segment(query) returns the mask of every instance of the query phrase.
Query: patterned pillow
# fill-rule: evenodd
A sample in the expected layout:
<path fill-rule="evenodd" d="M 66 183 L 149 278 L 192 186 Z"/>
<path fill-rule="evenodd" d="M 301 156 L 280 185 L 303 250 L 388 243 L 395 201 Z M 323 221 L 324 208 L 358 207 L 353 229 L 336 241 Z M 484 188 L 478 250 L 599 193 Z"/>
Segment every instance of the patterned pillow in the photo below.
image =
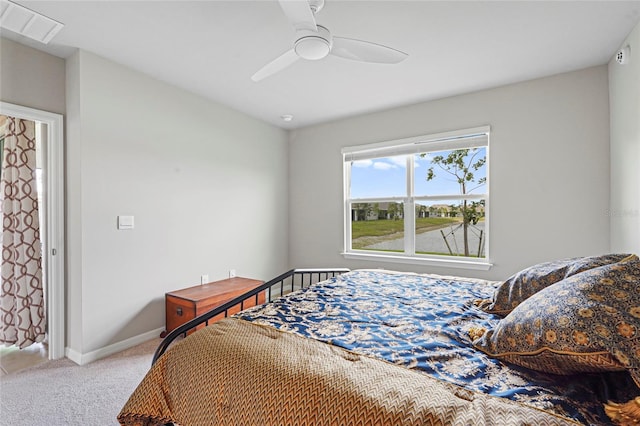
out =
<path fill-rule="evenodd" d="M 532 295 L 545 288 L 568 277 L 590 269 L 626 260 L 637 259 L 637 256 L 628 254 L 609 254 L 596 256 L 573 258 L 538 264 L 525 269 L 515 274 L 501 284 L 496 290 L 491 300 L 480 301 L 479 307 L 487 312 L 503 316 L 508 314 L 517 306 Z"/>
<path fill-rule="evenodd" d="M 640 366 L 640 259 L 635 259 L 595 268 L 572 276 L 540 291 L 522 303 L 492 329 L 473 342 L 475 347 L 493 357 L 531 369 L 558 374 L 570 374 L 581 372 L 615 371 L 629 369 L 636 380 Z"/>

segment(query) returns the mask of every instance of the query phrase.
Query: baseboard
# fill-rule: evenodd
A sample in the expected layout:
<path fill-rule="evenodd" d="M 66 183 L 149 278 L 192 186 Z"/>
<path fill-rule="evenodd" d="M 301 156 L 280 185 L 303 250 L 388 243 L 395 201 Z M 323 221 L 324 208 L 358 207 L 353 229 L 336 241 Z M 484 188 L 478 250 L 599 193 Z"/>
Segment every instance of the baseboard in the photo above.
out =
<path fill-rule="evenodd" d="M 81 353 L 74 350 L 69 347 L 65 348 L 65 354 L 67 358 L 79 365 L 84 365 L 132 347 L 158 337 L 163 330 L 164 332 L 164 327 L 162 327 L 124 340 L 101 348 L 87 353 Z"/>

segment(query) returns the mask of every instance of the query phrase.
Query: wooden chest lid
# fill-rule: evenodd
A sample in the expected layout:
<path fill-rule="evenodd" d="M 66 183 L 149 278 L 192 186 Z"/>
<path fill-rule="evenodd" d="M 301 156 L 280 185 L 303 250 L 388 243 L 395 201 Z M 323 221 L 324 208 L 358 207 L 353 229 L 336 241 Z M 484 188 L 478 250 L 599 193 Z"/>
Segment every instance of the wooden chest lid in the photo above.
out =
<path fill-rule="evenodd" d="M 192 287 L 166 293 L 167 295 L 196 302 L 210 297 L 214 295 L 236 294 L 240 294 L 250 290 L 262 284 L 264 281 L 247 278 L 239 277 L 235 277 Z"/>

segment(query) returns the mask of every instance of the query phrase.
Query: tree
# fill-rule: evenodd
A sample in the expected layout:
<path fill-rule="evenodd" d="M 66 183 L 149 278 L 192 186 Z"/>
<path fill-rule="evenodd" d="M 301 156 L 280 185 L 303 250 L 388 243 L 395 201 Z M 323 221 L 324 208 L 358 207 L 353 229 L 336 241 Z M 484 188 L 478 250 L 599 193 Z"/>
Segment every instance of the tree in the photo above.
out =
<path fill-rule="evenodd" d="M 416 204 L 415 207 L 415 217 L 418 218 L 422 218 L 427 217 L 429 216 L 427 206 L 422 205 L 420 204 Z"/>
<path fill-rule="evenodd" d="M 390 219 L 395 219 L 397 214 L 397 208 L 396 203 L 390 202 L 388 204 L 388 209 L 387 211 L 389 220 Z"/>
<path fill-rule="evenodd" d="M 398 220 L 403 217 L 403 204 L 401 203 L 390 202 L 389 205 L 389 209 L 388 211 L 391 219 Z"/>
<path fill-rule="evenodd" d="M 372 207 L 370 208 L 368 212 L 368 216 L 371 215 L 373 215 L 378 221 L 380 218 L 380 207 L 379 203 L 374 203 Z"/>
<path fill-rule="evenodd" d="M 451 217 L 457 217 L 458 215 L 458 206 L 454 204 L 452 204 L 448 206 L 449 210 L 448 211 L 448 216 Z"/>
<path fill-rule="evenodd" d="M 374 206 L 369 203 L 354 203 L 351 208 L 356 211 L 354 219 L 356 221 L 364 220 L 368 220 L 369 217 L 374 210 Z"/>
<path fill-rule="evenodd" d="M 439 172 L 443 172 L 453 177 L 460 187 L 460 193 L 464 195 L 469 193 L 482 186 L 486 183 L 486 177 L 477 179 L 475 174 L 486 164 L 486 154 L 480 158 L 478 157 L 484 153 L 484 149 L 474 148 L 451 150 L 446 156 L 440 155 L 434 156 L 431 162 L 432 166 L 427 171 L 427 181 L 433 180 L 436 176 L 436 166 Z M 476 207 L 482 203 L 474 202 L 469 203 L 468 200 L 464 199 L 461 208 L 463 226 L 464 255 L 469 256 L 468 228 L 470 224 L 476 225 L 480 217 Z M 420 154 L 423 157 L 427 154 Z"/>

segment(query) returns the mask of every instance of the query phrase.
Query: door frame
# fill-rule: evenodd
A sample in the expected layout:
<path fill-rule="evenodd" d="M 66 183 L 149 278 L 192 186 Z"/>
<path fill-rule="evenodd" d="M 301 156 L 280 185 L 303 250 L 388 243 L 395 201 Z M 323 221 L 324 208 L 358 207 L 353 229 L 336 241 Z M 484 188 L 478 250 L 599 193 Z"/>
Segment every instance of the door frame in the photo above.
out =
<path fill-rule="evenodd" d="M 45 191 L 47 196 L 44 214 L 46 225 L 46 241 L 47 253 L 44 252 L 46 269 L 45 273 L 48 281 L 47 301 L 48 329 L 48 359 L 57 359 L 65 357 L 65 283 L 64 208 L 64 144 L 63 115 L 0 101 L 0 114 L 41 122 L 47 125 L 47 139 L 46 160 L 47 174 Z"/>

